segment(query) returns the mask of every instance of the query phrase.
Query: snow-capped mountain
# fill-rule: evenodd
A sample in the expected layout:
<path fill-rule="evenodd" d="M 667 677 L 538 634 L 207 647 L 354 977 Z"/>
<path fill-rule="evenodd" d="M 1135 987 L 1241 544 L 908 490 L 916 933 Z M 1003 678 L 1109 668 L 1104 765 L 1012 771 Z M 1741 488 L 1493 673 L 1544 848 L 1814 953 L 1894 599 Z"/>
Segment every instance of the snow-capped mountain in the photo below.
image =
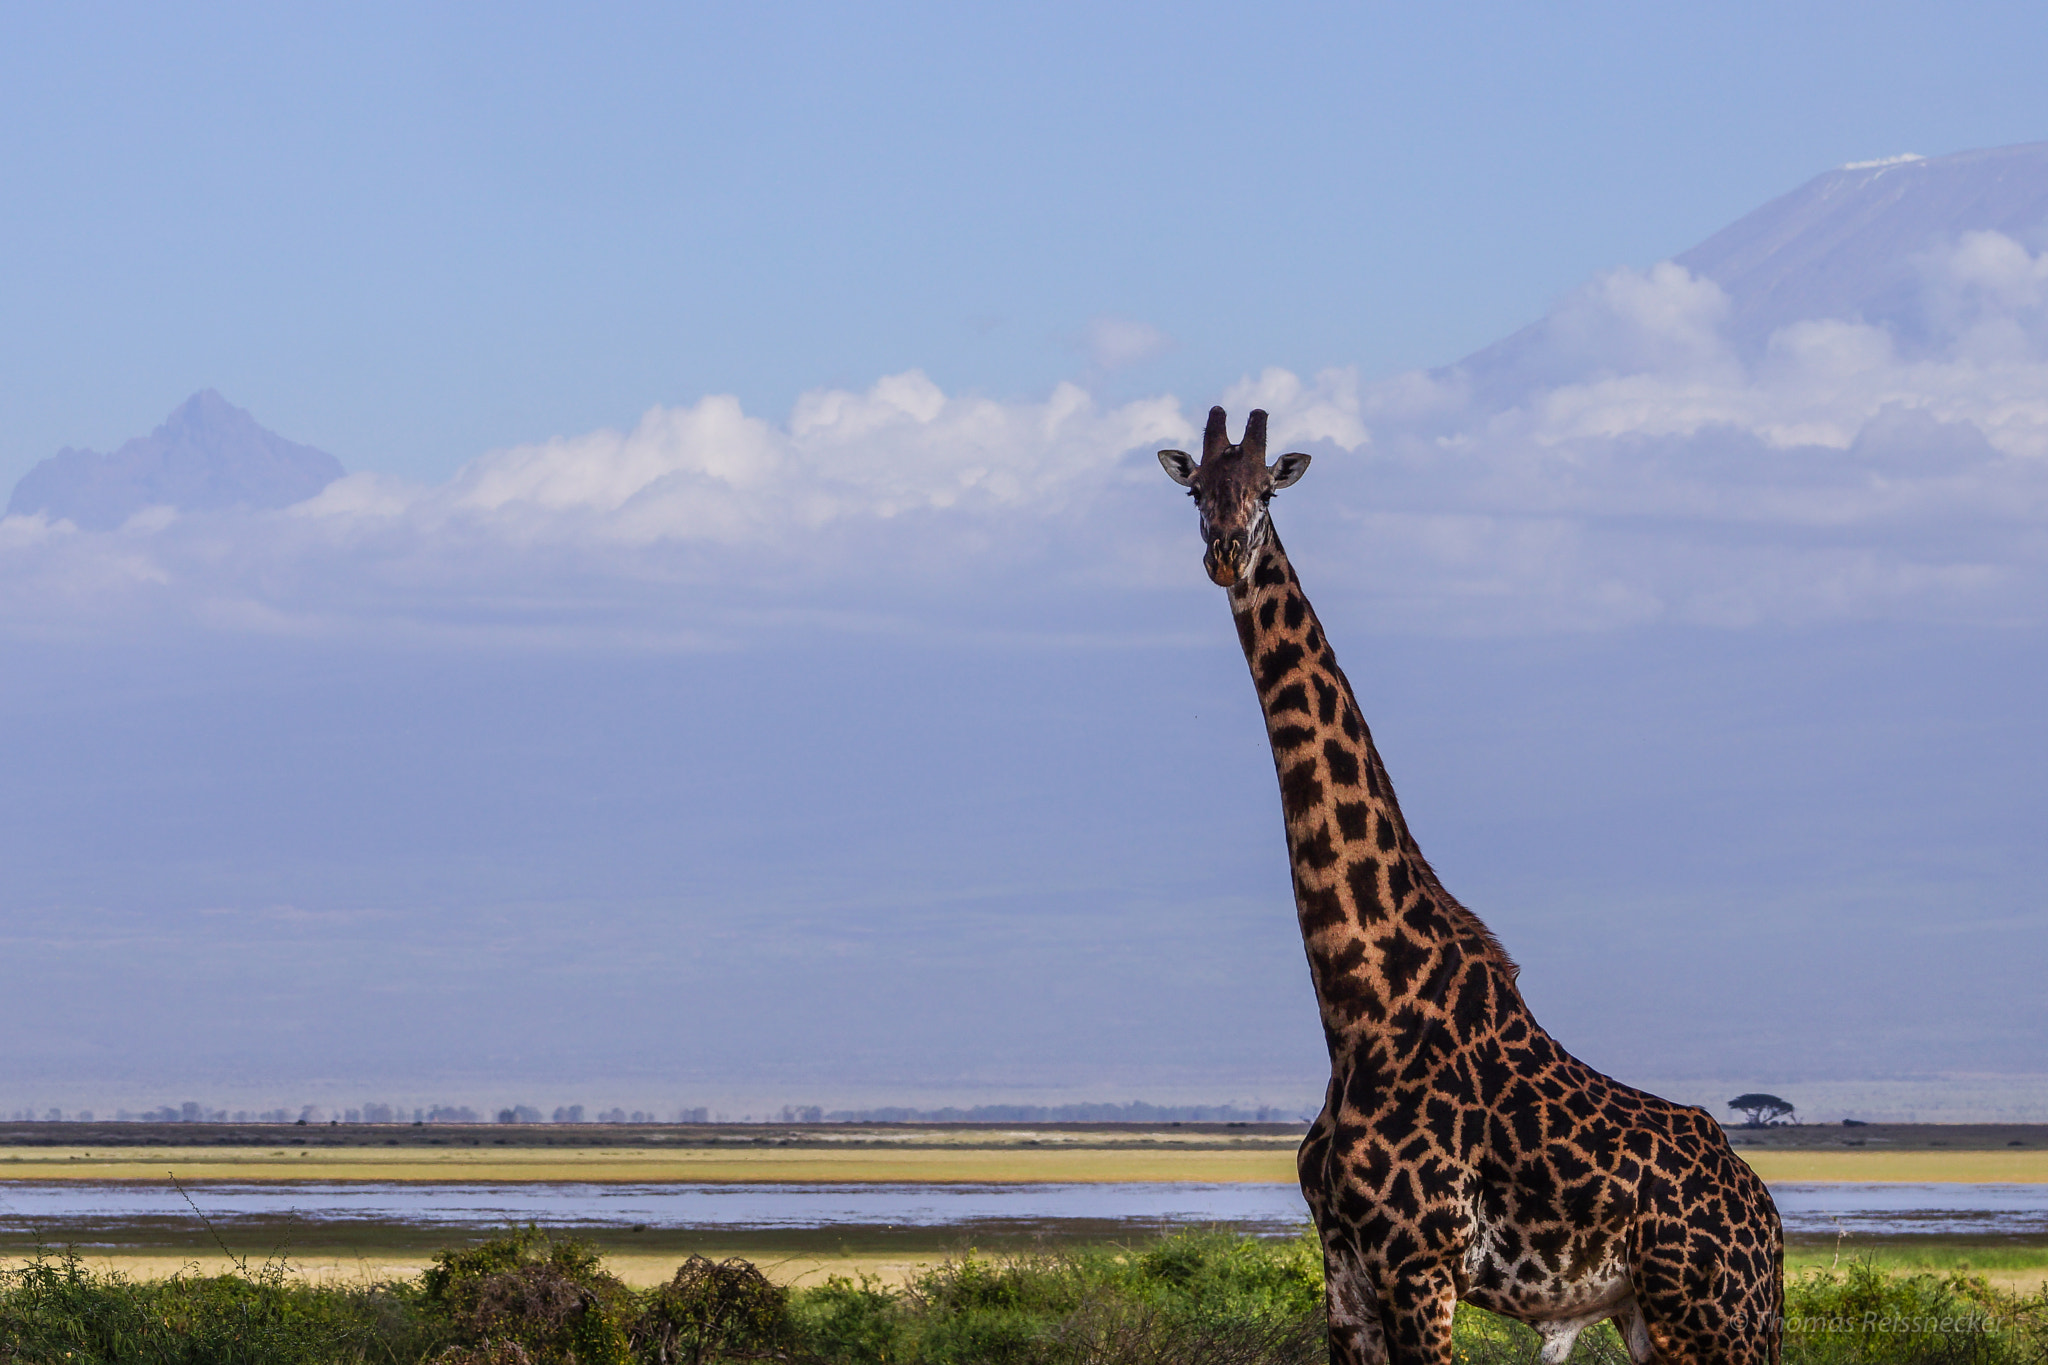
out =
<path fill-rule="evenodd" d="M 2038 255 L 2048 244 L 2048 141 L 1934 157 L 1903 156 L 1831 170 L 1751 212 L 1645 276 L 1652 288 L 1622 289 L 1633 298 L 1592 298 L 1603 282 L 1570 296 L 1544 318 L 1465 359 L 1449 371 L 1462 375 L 1480 408 L 1499 411 L 1525 401 L 1532 391 L 1600 377 L 1657 370 L 1713 352 L 1749 364 L 1770 359 L 1773 337 L 1802 323 L 1836 322 L 1877 329 L 1902 360 L 1941 353 L 1987 313 L 2037 312 L 2045 297 Z M 1614 304 L 1635 315 L 1631 326 L 1613 327 Z"/>
<path fill-rule="evenodd" d="M 1969 232 L 1997 232 L 2038 253 L 2048 240 L 2048 141 L 1934 157 L 1889 160 L 1832 170 L 1747 215 L 1675 259 L 1675 263 L 1719 285 L 1730 299 L 1728 333 L 1744 347 L 1761 347 L 1778 328 L 1805 319 L 1844 319 L 1883 325 L 1903 344 L 1926 343 L 1939 328 L 1941 319 L 1929 317 L 1923 267 L 1931 254 L 1953 245 Z"/>

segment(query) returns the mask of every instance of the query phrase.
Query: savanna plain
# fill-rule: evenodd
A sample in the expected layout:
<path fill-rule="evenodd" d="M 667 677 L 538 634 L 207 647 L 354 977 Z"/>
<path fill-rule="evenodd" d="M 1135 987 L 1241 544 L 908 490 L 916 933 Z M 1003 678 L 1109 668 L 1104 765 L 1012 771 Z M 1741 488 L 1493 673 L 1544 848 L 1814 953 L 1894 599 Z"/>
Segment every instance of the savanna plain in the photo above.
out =
<path fill-rule="evenodd" d="M 209 1192 L 231 1187 L 518 1185 L 882 1186 L 1291 1182 L 1299 1127 L 1283 1125 L 723 1125 L 689 1126 L 31 1124 L 0 1129 L 0 1191 L 74 1183 L 80 1191 L 166 1185 L 179 1193 L 179 1213 L 90 1226 L 33 1227 L 1 1206 L 0 1353 L 19 1360 L 185 1361 L 364 1360 L 472 1362 L 781 1359 L 824 1361 L 1321 1361 L 1320 1260 L 1305 1229 L 1170 1226 L 1072 1218 L 939 1226 L 693 1228 L 608 1224 L 465 1228 L 303 1216 L 209 1219 Z M 1788 1238 L 1787 1361 L 2048 1361 L 2048 1235 L 1877 1235 L 1841 1231 Z M 2048 1206 L 2048 1126 L 1871 1125 L 1731 1130 L 1739 1150 L 1770 1182 L 1921 1183 L 2039 1187 Z M 1533 1332 L 1461 1307 L 1460 1359 L 1477 1362 L 1535 1360 Z M 1605 1327 L 1582 1338 L 1573 1361 L 1626 1359 Z"/>

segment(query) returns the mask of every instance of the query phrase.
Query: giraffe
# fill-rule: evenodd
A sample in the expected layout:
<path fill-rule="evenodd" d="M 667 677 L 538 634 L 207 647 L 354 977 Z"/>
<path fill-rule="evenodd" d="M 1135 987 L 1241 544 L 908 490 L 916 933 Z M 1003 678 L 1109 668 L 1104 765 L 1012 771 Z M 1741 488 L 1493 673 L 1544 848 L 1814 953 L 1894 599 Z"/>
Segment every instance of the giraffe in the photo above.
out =
<path fill-rule="evenodd" d="M 1159 451 L 1162 466 L 1197 502 L 1207 576 L 1224 588 L 1263 712 L 1278 775 L 1296 904 L 1332 1069 L 1324 1106 L 1298 1151 L 1299 1178 L 1323 1248 L 1332 1365 L 1452 1361 L 1452 1312 L 1460 1299 L 1535 1327 L 1546 1365 L 1565 1360 L 1582 1329 L 1612 1318 L 1634 1362 L 1758 1364 L 1778 1361 L 1783 1299 L 1781 1226 L 1769 1192 L 1708 1114 L 1628 1087 L 1579 1062 L 1539 1026 L 1518 991 L 1516 966 L 1487 927 L 1444 889 L 1414 841 L 1358 705 L 1267 514 L 1272 495 L 1303 477 L 1311 457 L 1291 452 L 1265 464 L 1267 413 L 1251 412 L 1240 444 L 1229 443 L 1224 409 L 1210 410 L 1199 464 L 1182 451 Z"/>

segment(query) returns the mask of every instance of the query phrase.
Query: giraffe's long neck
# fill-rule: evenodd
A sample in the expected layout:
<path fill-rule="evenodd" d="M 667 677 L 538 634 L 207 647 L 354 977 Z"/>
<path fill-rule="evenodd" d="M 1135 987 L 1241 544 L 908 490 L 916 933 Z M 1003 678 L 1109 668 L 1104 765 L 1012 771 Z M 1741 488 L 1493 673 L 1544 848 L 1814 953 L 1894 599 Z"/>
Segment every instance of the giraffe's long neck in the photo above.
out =
<path fill-rule="evenodd" d="M 1512 993 L 1513 965 L 1478 920 L 1444 892 L 1410 835 L 1353 693 L 1278 538 L 1272 531 L 1230 593 L 1231 608 L 1265 718 L 1280 784 L 1298 913 L 1331 1053 L 1371 1033 L 1412 1034 L 1442 1018 L 1439 1006 L 1458 976 L 1468 970 L 1491 971 L 1483 995 L 1492 1002 L 1502 988 Z"/>

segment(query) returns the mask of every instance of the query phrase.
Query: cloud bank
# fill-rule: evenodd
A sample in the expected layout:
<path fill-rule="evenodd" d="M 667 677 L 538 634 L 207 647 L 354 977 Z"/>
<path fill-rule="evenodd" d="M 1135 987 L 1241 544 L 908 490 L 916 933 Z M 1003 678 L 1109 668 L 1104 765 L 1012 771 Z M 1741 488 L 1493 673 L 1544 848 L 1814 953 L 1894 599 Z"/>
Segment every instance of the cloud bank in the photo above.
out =
<path fill-rule="evenodd" d="M 1613 271 L 1589 282 L 1528 331 L 1460 366 L 1369 383 L 1345 368 L 1306 377 L 1269 369 L 1217 396 L 1238 420 L 1254 405 L 1273 412 L 1275 448 L 1303 446 L 1320 457 L 1312 478 L 1283 502 L 1279 524 L 1386 628 L 1475 633 L 1592 629 L 1668 620 L 1728 626 L 1892 618 L 2031 623 L 2041 618 L 2048 531 L 2048 258 L 1997 232 L 1972 232 L 1916 259 L 1924 328 L 1823 317 L 1780 325 L 1759 349 L 1730 339 L 1728 294 L 1677 264 Z M 1165 395 L 1107 408 L 1074 383 L 1032 402 L 947 393 L 915 370 L 855 391 L 807 392 L 781 422 L 748 413 L 729 395 L 649 410 L 631 430 L 604 430 L 487 453 L 436 487 L 358 472 L 283 512 L 145 510 L 107 533 L 35 516 L 0 520 L 0 612 L 16 629 L 142 608 L 265 630 L 487 617 L 500 626 L 621 610 L 680 587 L 710 615 L 718 603 L 918 612 L 1018 593 L 1100 597 L 1105 584 L 1193 587 L 1190 520 L 1155 473 L 1151 450 L 1194 443 L 1204 402 Z"/>
<path fill-rule="evenodd" d="M 1382 538 L 1375 573 L 1407 568 L 1428 593 L 1420 609 L 1481 629 L 1521 613 L 1552 625 L 1604 626 L 1665 618 L 1721 625 L 1897 618 L 2036 623 L 2042 610 L 2044 526 L 2048 526 L 2048 338 L 2041 286 L 2045 260 L 1998 233 L 1973 233 L 1919 262 L 1929 315 L 1942 324 L 1920 336 L 1852 319 L 1809 318 L 1778 327 L 1754 355 L 1729 337 L 1729 298 L 1717 285 L 1667 261 L 1646 271 L 1617 270 L 1588 283 L 1527 333 L 1463 366 L 1368 387 L 1361 400 L 1380 497 L 1357 515 Z"/>

